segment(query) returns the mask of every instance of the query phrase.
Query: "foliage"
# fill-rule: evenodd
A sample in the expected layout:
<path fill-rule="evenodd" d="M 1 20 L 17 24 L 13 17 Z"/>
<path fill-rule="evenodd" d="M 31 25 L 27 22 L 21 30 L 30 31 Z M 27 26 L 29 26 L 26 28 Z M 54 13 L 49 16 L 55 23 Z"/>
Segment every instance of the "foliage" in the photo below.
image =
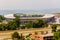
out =
<path fill-rule="evenodd" d="M 43 17 L 45 15 L 32 15 L 32 17 Z"/>
<path fill-rule="evenodd" d="M 45 21 L 41 20 L 36 20 L 38 21 L 28 21 L 27 24 L 26 22 L 24 27 L 27 28 L 38 28 L 47 27 L 48 25 Z"/>
<path fill-rule="evenodd" d="M 7 25 L 7 30 L 15 30 L 17 28 L 16 24 L 12 21 L 10 21 Z"/>
<path fill-rule="evenodd" d="M 0 24 L 0 31 L 6 30 L 6 24 L 2 23 L 4 24 Z"/>
<path fill-rule="evenodd" d="M 51 26 L 54 25 L 60 26 L 60 24 L 50 24 Z"/>
<path fill-rule="evenodd" d="M 26 40 L 33 40 L 29 37 L 28 36 Z"/>
<path fill-rule="evenodd" d="M 14 32 L 12 35 L 12 39 L 14 40 L 14 38 L 17 38 L 19 40 L 20 38 L 19 33 L 18 32 Z"/>
<path fill-rule="evenodd" d="M 60 31 L 58 31 L 54 33 L 53 39 L 56 40 L 60 40 Z"/>
<path fill-rule="evenodd" d="M 25 26 L 21 26 L 20 25 L 21 29 L 25 29 Z"/>
<path fill-rule="evenodd" d="M 33 34 L 28 34 L 26 37 L 26 40 L 33 40 L 30 38 L 31 37 L 29 36 Z"/>
<path fill-rule="evenodd" d="M 55 25 L 52 25 L 52 32 L 56 32 L 57 28 L 57 25 L 53 24 Z"/>
<path fill-rule="evenodd" d="M 19 29 L 20 25 L 20 19 L 21 18 L 17 17 L 12 21 L 8 22 L 7 24 L 1 23 L 0 26 L 0 31 L 5 30 L 14 30 Z"/>
<path fill-rule="evenodd" d="M 20 29 L 31 28 L 38 28 L 47 27 L 48 25 L 45 21 L 41 20 L 33 21 L 29 21 L 23 25 L 21 27 L 20 24 L 20 17 L 16 17 L 13 21 L 8 22 L 7 24 L 2 24 L 4 23 L 0 24 L 0 30 L 16 30 L 22 28 Z"/>
<path fill-rule="evenodd" d="M 20 17 L 20 15 L 19 14 L 15 14 L 12 16 L 16 17 Z"/>
<path fill-rule="evenodd" d="M 21 32 L 20 39 L 21 40 L 25 40 L 25 38 Z"/>
<path fill-rule="evenodd" d="M 33 21 L 27 21 L 29 22 L 25 23 L 25 27 L 28 28 L 32 28 L 33 26 Z"/>
<path fill-rule="evenodd" d="M 19 30 L 20 24 L 20 17 L 18 16 L 12 21 L 15 22 L 16 25 Z"/>
<path fill-rule="evenodd" d="M 19 29 L 20 25 L 20 19 L 21 18 L 17 17 L 12 21 L 8 22 L 7 27 L 8 30 L 14 30 Z"/>
<path fill-rule="evenodd" d="M 33 28 L 38 28 L 47 27 L 48 25 L 45 21 L 41 20 L 39 20 L 33 24 Z"/>
<path fill-rule="evenodd" d="M 5 17 L 1 15 L 0 16 L 0 21 L 1 23 L 4 19 L 5 21 Z"/>
<path fill-rule="evenodd" d="M 23 37 L 22 32 L 20 36 L 18 32 L 14 32 L 12 35 L 12 39 L 15 40 L 15 39 L 20 40 L 25 40 L 24 35 Z"/>

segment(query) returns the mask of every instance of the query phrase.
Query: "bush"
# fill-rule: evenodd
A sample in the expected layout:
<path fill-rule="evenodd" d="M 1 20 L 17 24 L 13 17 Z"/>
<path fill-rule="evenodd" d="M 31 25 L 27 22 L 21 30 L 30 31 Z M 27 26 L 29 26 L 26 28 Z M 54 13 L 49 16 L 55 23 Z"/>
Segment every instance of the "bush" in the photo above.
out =
<path fill-rule="evenodd" d="M 21 29 L 25 29 L 25 26 L 21 26 L 20 25 Z"/>
<path fill-rule="evenodd" d="M 18 40 L 20 39 L 19 33 L 18 32 L 14 32 L 12 35 L 12 39 L 14 40 L 16 38 Z"/>
<path fill-rule="evenodd" d="M 52 32 L 56 32 L 57 28 L 57 25 L 53 24 L 55 25 L 52 25 Z"/>

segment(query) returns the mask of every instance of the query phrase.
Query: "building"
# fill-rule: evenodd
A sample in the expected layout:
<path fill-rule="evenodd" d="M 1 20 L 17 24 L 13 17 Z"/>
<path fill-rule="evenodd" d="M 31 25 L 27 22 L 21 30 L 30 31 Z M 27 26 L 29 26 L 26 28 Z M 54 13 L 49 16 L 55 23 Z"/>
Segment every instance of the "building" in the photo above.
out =
<path fill-rule="evenodd" d="M 23 24 L 27 22 L 28 21 L 35 21 L 41 19 L 44 21 L 48 22 L 46 23 L 51 23 L 55 22 L 55 16 L 52 14 L 45 14 L 41 16 L 39 13 L 39 16 L 36 14 L 38 16 L 34 16 L 34 18 L 32 15 L 22 14 L 21 13 L 20 18 L 21 24 Z M 15 14 L 7 14 L 9 15 L 4 15 L 4 17 L 5 17 L 7 21 L 11 20 L 15 18 L 14 15 Z"/>
<path fill-rule="evenodd" d="M 60 13 L 56 13 L 54 14 L 55 16 L 55 23 L 52 24 L 60 24 Z"/>
<path fill-rule="evenodd" d="M 51 33 L 47 33 L 49 34 L 36 34 L 38 35 L 34 34 L 30 35 L 31 40 L 32 39 L 43 40 L 53 40 L 53 34 Z"/>

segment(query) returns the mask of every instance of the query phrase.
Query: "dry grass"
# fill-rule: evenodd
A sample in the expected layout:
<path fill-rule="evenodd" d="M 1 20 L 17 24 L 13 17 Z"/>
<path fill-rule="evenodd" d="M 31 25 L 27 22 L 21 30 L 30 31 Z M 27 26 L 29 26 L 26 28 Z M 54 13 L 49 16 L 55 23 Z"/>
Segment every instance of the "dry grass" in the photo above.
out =
<path fill-rule="evenodd" d="M 12 33 L 17 32 L 20 34 L 22 33 L 23 35 L 27 35 L 27 34 L 36 32 L 37 30 L 37 32 L 44 31 L 49 31 L 53 30 L 49 27 L 50 28 L 38 28 L 30 29 L 26 29 L 16 30 L 4 31 L 0 31 L 0 38 L 11 38 Z M 60 29 L 60 27 L 56 28 L 59 29 Z"/>

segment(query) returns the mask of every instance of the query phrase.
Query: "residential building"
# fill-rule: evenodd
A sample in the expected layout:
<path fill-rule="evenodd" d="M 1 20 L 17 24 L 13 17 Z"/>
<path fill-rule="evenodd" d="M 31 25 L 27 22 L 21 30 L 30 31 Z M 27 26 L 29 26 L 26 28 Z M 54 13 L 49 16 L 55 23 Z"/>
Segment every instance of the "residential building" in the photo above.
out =
<path fill-rule="evenodd" d="M 30 35 L 31 40 L 32 39 L 43 40 L 53 40 L 53 34 L 51 33 L 47 33 L 49 34 L 34 34 Z"/>

